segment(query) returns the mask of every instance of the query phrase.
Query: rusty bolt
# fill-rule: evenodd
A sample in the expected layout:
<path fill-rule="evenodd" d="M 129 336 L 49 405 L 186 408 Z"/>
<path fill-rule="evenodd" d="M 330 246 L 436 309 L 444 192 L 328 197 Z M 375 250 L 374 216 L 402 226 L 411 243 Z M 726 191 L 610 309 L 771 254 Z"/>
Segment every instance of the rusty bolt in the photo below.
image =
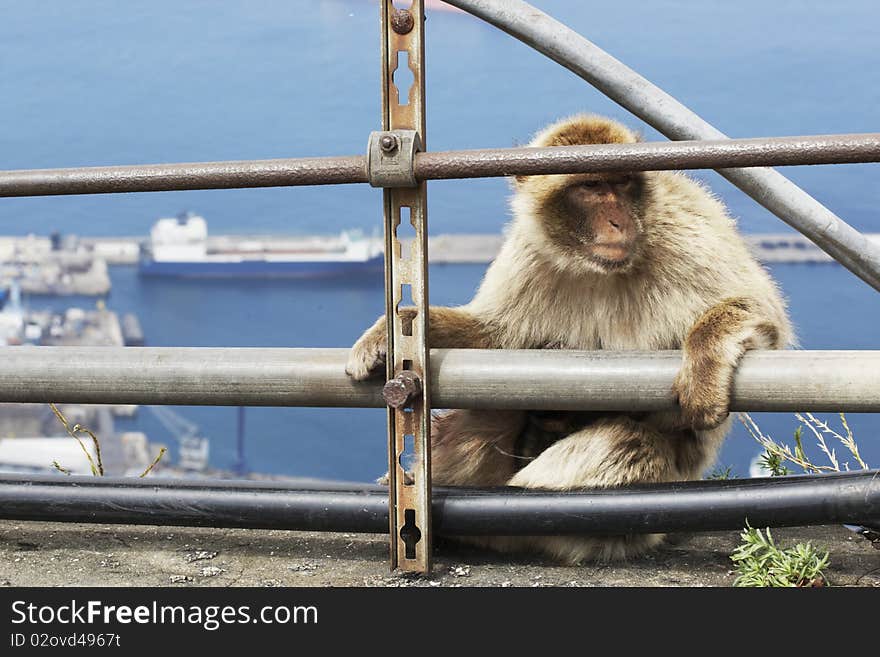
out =
<path fill-rule="evenodd" d="M 387 404 L 396 409 L 400 409 L 405 407 L 417 398 L 421 393 L 422 388 L 421 383 L 416 373 L 409 370 L 404 370 L 397 375 L 394 379 L 388 380 L 383 389 L 383 396 Z"/>
<path fill-rule="evenodd" d="M 380 148 L 384 153 L 388 154 L 392 153 L 397 150 L 398 146 L 397 138 L 393 135 L 388 134 L 381 137 L 379 143 Z"/>
<path fill-rule="evenodd" d="M 409 10 L 395 9 L 391 17 L 391 24 L 393 29 L 396 33 L 402 35 L 407 34 L 414 28 L 414 20 L 412 15 Z"/>

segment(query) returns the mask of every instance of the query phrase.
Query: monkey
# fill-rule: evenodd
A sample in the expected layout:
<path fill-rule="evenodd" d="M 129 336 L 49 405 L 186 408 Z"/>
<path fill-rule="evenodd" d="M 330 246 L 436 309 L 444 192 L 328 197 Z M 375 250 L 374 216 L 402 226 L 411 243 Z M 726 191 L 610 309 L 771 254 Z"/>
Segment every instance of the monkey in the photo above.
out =
<path fill-rule="evenodd" d="M 724 205 L 705 185 L 678 171 L 514 176 L 511 218 L 503 244 L 470 303 L 457 307 L 430 307 L 428 344 L 435 348 L 618 350 L 682 350 L 682 364 L 671 390 L 679 404 L 672 410 L 642 413 L 537 413 L 526 411 L 451 409 L 432 417 L 432 484 L 452 486 L 509 486 L 553 490 L 620 487 L 631 484 L 698 479 L 713 462 L 730 427 L 729 402 L 734 373 L 743 354 L 750 349 L 780 349 L 793 345 L 794 337 L 785 302 L 776 283 L 749 251 Z M 496 550 L 535 552 L 563 563 L 627 559 L 658 547 L 665 536 L 659 534 L 615 536 L 471 537 L 463 540 Z M 551 124 L 536 134 L 529 146 L 635 143 L 638 135 L 620 123 L 596 115 L 580 114 Z M 359 381 L 383 370 L 386 346 L 385 318 L 381 318 L 354 343 L 345 368 L 349 376 Z M 404 308 L 398 311 L 412 319 L 416 309 Z"/>

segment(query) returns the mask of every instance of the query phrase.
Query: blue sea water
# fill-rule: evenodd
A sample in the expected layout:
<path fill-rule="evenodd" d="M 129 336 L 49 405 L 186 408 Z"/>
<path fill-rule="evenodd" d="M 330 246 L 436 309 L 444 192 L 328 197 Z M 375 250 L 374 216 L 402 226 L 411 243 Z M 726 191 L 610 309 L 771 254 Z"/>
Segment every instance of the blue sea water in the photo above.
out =
<path fill-rule="evenodd" d="M 378 13 L 371 0 L 141 1 L 78 0 L 74 2 L 4 3 L 0 30 L 0 169 L 351 154 L 360 153 L 379 120 Z M 880 50 L 876 46 L 880 5 L 872 0 L 837 3 L 801 1 L 719 3 L 684 0 L 602 3 L 534 0 L 534 4 L 584 34 L 734 137 L 878 131 L 880 99 Z M 574 75 L 497 30 L 463 14 L 432 11 L 427 24 L 428 145 L 432 150 L 513 145 L 557 117 L 585 110 L 613 116 L 639 128 L 649 140 L 660 137 Z M 348 346 L 383 309 L 381 280 L 317 282 L 201 282 L 139 279 L 132 269 L 114 268 L 110 308 L 140 315 L 149 344 L 167 346 Z M 13 199 L 0 199 L 0 234 L 45 234 L 54 230 L 89 235 L 145 235 L 155 218 L 191 209 L 205 215 L 213 232 L 315 233 L 380 227 L 380 195 L 366 185 Z M 371 479 L 384 468 L 384 413 L 379 410 L 254 408 L 247 411 L 247 460 L 254 471 L 361 480 Z M 771 268 L 788 298 L 804 349 L 877 349 L 880 296 L 837 265 L 781 265 Z M 875 164 L 786 168 L 784 172 L 858 229 L 880 233 L 880 170 Z M 429 220 L 432 232 L 493 232 L 508 219 L 505 180 L 435 182 L 429 185 Z M 214 465 L 227 468 L 235 461 L 235 409 L 186 407 L 177 410 L 200 425 L 212 441 Z M 432 266 L 431 301 L 436 304 L 463 303 L 471 297 L 484 270 L 482 266 Z M 713 173 L 699 173 L 726 202 L 746 232 L 777 232 L 788 228 Z M 721 461 L 743 476 L 757 446 L 739 427 L 727 441 Z M 849 417 L 868 462 L 880 463 L 879 422 L 875 415 Z M 777 438 L 789 437 L 797 423 L 791 414 L 761 414 L 757 421 Z M 146 413 L 134 423 L 161 441 L 165 431 Z M 29 299 L 34 307 L 68 304 L 68 300 Z"/>

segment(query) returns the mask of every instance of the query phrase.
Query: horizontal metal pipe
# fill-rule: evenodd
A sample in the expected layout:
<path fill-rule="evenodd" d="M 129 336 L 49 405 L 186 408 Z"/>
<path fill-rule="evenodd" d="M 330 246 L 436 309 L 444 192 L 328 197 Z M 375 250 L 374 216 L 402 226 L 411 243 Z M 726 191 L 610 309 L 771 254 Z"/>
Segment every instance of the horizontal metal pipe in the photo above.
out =
<path fill-rule="evenodd" d="M 343 373 L 348 349 L 88 347 L 0 347 L 0 402 L 216 405 L 382 407 L 381 381 L 354 382 Z M 431 350 L 432 396 L 435 408 L 472 408 L 636 411 L 671 409 L 676 403 L 670 388 L 681 364 L 681 352 L 635 352 L 539 350 Z M 880 412 L 880 351 L 752 351 L 743 358 L 736 374 L 731 403 L 732 410 Z"/>
<path fill-rule="evenodd" d="M 616 534 L 741 529 L 747 521 L 754 526 L 793 526 L 834 523 L 874 524 L 880 515 L 880 471 L 762 479 L 684 482 L 601 490 L 556 492 L 515 489 L 474 489 L 434 488 L 432 508 L 435 532 L 447 535 L 494 535 Z M 0 519 L 129 524 L 169 525 L 388 533 L 388 490 L 375 486 L 359 486 L 304 489 L 256 482 L 205 482 L 48 476 L 3 476 L 0 480 Z"/>
<path fill-rule="evenodd" d="M 867 162 L 880 162 L 880 133 L 803 136 L 747 139 L 548 147 L 485 149 L 419 153 L 415 156 L 414 173 L 419 180 L 634 170 L 691 169 L 738 166 L 744 167 Z M 145 165 L 6 171 L 0 172 L 0 197 L 135 192 L 356 183 L 368 182 L 365 156 Z"/>
<path fill-rule="evenodd" d="M 0 172 L 0 197 L 89 194 L 267 187 L 359 183 L 367 182 L 365 155 L 353 156 L 189 163 L 157 164 L 5 171 Z"/>
<path fill-rule="evenodd" d="M 562 146 L 555 147 L 487 149 L 424 153 L 417 155 L 414 166 L 416 177 L 420 179 L 469 178 L 500 176 L 615 171 L 692 169 L 727 167 L 780 166 L 787 165 L 880 162 L 880 132 L 871 134 L 831 135 L 725 140 L 662 142 L 623 144 Z"/>
<path fill-rule="evenodd" d="M 626 109 L 671 139 L 678 140 L 724 140 L 725 135 L 676 99 L 576 32 L 523 0 L 446 0 L 450 3 L 488 22 L 570 70 Z M 718 172 L 778 217 L 813 241 L 819 247 L 875 289 L 880 290 L 880 245 L 874 244 L 803 190 L 775 170 L 759 169 L 725 169 Z"/>
<path fill-rule="evenodd" d="M 380 383 L 355 383 L 344 374 L 346 349 L 220 348 L 89 347 L 0 347 L 0 401 L 135 404 L 378 407 L 384 405 Z"/>

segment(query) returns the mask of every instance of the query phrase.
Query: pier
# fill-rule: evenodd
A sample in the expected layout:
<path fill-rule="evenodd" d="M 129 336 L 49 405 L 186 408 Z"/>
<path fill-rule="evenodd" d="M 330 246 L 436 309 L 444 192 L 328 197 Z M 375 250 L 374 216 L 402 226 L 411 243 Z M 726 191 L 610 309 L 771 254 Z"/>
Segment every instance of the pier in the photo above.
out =
<path fill-rule="evenodd" d="M 447 233 L 429 237 L 429 261 L 433 264 L 487 264 L 495 258 L 505 237 L 500 233 L 482 234 Z M 796 233 L 757 233 L 744 235 L 746 241 L 759 260 L 766 263 L 834 263 L 833 259 L 804 236 Z M 141 244 L 148 238 L 135 236 L 117 238 L 95 237 L 82 237 L 78 240 L 97 257 L 102 257 L 108 264 L 123 265 L 137 264 Z M 228 248 L 233 244 L 249 245 L 252 249 L 254 244 L 267 243 L 277 249 L 283 246 L 285 240 L 301 240 L 302 236 L 256 235 L 216 235 L 208 238 L 209 248 Z M 866 234 L 867 239 L 880 246 L 880 234 Z"/>
<path fill-rule="evenodd" d="M 59 234 L 46 237 L 31 235 L 23 237 L 0 237 L 0 283 L 16 280 L 22 292 L 35 295 L 69 295 L 104 296 L 110 291 L 111 285 L 106 259 L 95 254 L 92 249 L 79 242 L 75 235 L 62 238 Z"/>
<path fill-rule="evenodd" d="M 15 280 L 23 294 L 61 296 L 67 295 L 104 296 L 110 292 L 112 282 L 108 266 L 136 266 L 150 239 L 145 236 L 113 237 L 86 237 L 54 234 L 50 236 L 0 236 L 0 283 L 8 285 Z M 488 264 L 496 257 L 504 240 L 501 233 L 471 234 L 437 234 L 428 239 L 428 255 L 430 264 Z M 757 258 L 764 263 L 834 263 L 833 259 L 803 235 L 790 233 L 744 235 L 745 240 Z M 207 237 L 207 251 L 259 255 L 293 252 L 302 247 L 304 240 L 317 244 L 339 238 L 331 235 L 300 236 L 296 235 L 217 235 Z M 880 234 L 867 234 L 868 243 L 880 244 Z M 128 344 L 138 344 L 137 331 L 133 330 L 134 337 Z"/>

